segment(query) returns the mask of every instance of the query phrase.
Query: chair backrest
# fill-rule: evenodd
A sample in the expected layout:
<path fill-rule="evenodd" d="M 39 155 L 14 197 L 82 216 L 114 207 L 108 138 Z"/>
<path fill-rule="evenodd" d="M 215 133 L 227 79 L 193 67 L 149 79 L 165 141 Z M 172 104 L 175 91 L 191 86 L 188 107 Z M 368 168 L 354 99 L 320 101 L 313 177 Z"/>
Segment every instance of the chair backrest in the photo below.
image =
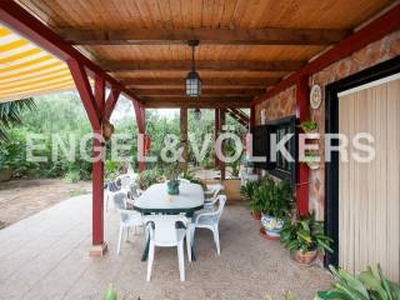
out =
<path fill-rule="evenodd" d="M 222 185 L 218 184 L 216 184 L 213 190 L 213 194 L 212 198 L 214 199 L 218 196 L 221 191 L 223 187 Z"/>
<path fill-rule="evenodd" d="M 223 212 L 224 207 L 226 203 L 227 199 L 226 195 L 220 195 L 218 196 L 217 197 L 218 207 L 215 212 L 216 212 L 217 221 L 219 221 L 220 218 Z"/>
<path fill-rule="evenodd" d="M 120 183 L 121 188 L 125 189 L 129 189 L 129 187 L 132 182 L 132 177 L 128 174 L 122 174 L 124 175 L 120 175 L 116 178 L 116 182 Z"/>
<path fill-rule="evenodd" d="M 148 215 L 143 218 L 143 222 L 146 224 L 150 222 L 154 224 L 154 228 L 150 232 L 150 237 L 154 242 L 156 246 L 163 246 L 167 247 L 172 246 L 176 246 L 178 242 L 178 232 L 176 227 L 176 223 L 181 222 L 187 227 L 188 220 L 185 216 L 181 215 Z"/>
<path fill-rule="evenodd" d="M 108 180 L 106 183 L 106 186 L 107 192 L 115 192 L 119 190 L 119 189 L 116 183 L 112 180 Z"/>
<path fill-rule="evenodd" d="M 111 195 L 112 201 L 113 201 L 116 208 L 116 209 L 121 210 L 125 210 L 127 207 L 127 197 L 125 193 L 121 192 L 116 192 Z"/>
<path fill-rule="evenodd" d="M 129 189 L 134 199 L 138 198 L 141 194 L 139 187 L 135 184 L 130 184 L 130 185 Z"/>

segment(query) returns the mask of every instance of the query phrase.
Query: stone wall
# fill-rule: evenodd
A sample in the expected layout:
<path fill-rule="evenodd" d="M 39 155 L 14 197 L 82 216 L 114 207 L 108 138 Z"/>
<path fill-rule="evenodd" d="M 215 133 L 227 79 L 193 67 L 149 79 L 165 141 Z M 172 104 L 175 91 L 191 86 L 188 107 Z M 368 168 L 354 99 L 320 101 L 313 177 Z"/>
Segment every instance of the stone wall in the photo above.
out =
<path fill-rule="evenodd" d="M 320 84 L 324 92 L 326 85 L 380 63 L 400 55 L 400 31 L 396 31 L 380 40 L 370 44 L 364 48 L 343 59 L 332 64 L 323 70 L 312 75 L 309 80 L 310 87 L 314 84 Z M 260 113 L 263 108 L 266 108 L 267 120 L 279 119 L 286 116 L 295 114 L 296 110 L 296 86 L 291 87 L 275 96 L 265 100 L 256 106 L 256 124 L 260 124 Z M 310 209 L 316 210 L 319 219 L 324 219 L 325 189 L 325 169 L 323 163 L 320 169 L 310 172 L 309 203 Z M 311 109 L 310 116 L 311 120 L 316 121 L 319 125 L 319 131 L 322 135 L 325 131 L 325 96 L 323 93 L 323 102 L 319 109 L 315 110 Z M 320 142 L 321 157 L 323 160 L 323 138 Z"/>

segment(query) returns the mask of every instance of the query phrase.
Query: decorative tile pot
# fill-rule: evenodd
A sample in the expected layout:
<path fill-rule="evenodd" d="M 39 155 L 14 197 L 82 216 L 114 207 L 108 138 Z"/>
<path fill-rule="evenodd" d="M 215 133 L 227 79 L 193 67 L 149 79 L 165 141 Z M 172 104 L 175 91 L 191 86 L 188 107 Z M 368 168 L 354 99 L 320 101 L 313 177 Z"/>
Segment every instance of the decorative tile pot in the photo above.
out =
<path fill-rule="evenodd" d="M 277 237 L 280 236 L 280 231 L 283 229 L 284 221 L 280 219 L 275 218 L 275 217 L 264 214 L 262 214 L 261 218 L 261 222 L 267 234 L 273 237 Z"/>

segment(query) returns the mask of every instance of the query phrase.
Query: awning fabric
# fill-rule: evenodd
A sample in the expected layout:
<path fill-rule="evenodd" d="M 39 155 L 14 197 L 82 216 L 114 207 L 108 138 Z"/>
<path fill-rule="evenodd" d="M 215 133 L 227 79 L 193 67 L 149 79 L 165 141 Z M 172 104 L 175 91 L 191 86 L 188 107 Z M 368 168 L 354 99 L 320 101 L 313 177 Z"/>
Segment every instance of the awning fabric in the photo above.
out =
<path fill-rule="evenodd" d="M 74 89 L 75 86 L 67 65 L 62 61 L 15 33 L 0 23 L 0 102 L 20 99 L 62 90 Z"/>

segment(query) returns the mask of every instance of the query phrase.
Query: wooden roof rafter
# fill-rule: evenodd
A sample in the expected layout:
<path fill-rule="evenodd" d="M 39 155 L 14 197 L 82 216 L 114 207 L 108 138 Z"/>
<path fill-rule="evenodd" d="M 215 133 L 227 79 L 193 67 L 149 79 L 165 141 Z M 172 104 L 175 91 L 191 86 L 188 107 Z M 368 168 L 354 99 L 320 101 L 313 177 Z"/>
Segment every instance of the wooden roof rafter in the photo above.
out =
<path fill-rule="evenodd" d="M 207 60 L 196 60 L 196 70 L 217 71 L 253 71 L 260 72 L 264 71 L 266 72 L 295 71 L 305 65 L 305 61 L 290 60 L 274 61 L 231 61 L 225 60 L 221 61 Z M 156 71 L 188 71 L 191 67 L 191 60 L 186 61 L 156 61 L 136 62 L 128 61 L 102 62 L 101 64 L 106 71 L 119 73 L 123 72 Z"/>
<path fill-rule="evenodd" d="M 164 29 L 153 30 L 143 29 L 107 30 L 89 30 L 69 28 L 63 28 L 58 31 L 66 40 L 75 45 L 158 45 L 187 44 L 187 40 L 199 40 L 201 44 L 222 45 L 328 45 L 333 44 L 341 40 L 350 33 L 348 30 L 338 29 L 310 29 L 288 28 L 241 29 L 173 29 L 168 30 Z"/>

